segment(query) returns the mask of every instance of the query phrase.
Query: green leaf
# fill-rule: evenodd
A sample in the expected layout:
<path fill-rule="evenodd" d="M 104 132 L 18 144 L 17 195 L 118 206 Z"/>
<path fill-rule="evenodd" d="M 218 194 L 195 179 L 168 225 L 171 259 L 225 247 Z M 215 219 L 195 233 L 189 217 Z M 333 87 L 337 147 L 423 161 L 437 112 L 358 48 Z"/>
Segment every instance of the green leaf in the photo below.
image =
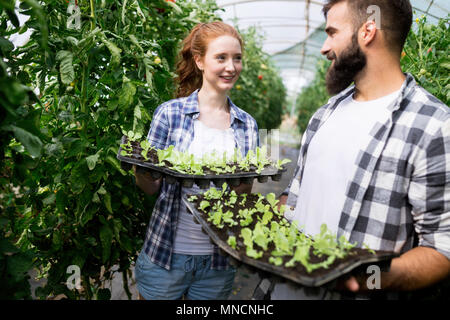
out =
<path fill-rule="evenodd" d="M 446 68 L 446 69 L 450 69 L 450 62 L 448 61 L 441 63 L 440 66 Z"/>
<path fill-rule="evenodd" d="M 0 49 L 1 51 L 3 56 L 8 56 L 10 52 L 14 49 L 14 45 L 8 40 L 2 37 L 0 37 Z"/>
<path fill-rule="evenodd" d="M 55 193 L 51 193 L 51 194 L 42 200 L 44 206 L 47 206 L 55 202 L 56 198 L 56 194 Z"/>
<path fill-rule="evenodd" d="M 88 182 L 88 171 L 84 162 L 79 162 L 72 170 L 69 180 L 70 182 L 72 191 L 76 194 L 80 194 L 83 190 Z"/>
<path fill-rule="evenodd" d="M 129 107 L 132 103 L 136 93 L 136 88 L 127 78 L 124 82 L 119 94 L 118 104 L 123 107 L 125 108 Z M 139 116 L 140 114 L 140 109 L 139 111 Z M 136 112 L 136 108 L 134 111 Z"/>
<path fill-rule="evenodd" d="M 99 156 L 100 151 L 95 154 L 87 157 L 86 160 L 89 170 L 91 170 L 92 171 L 95 167 L 98 161 L 99 157 Z"/>
<path fill-rule="evenodd" d="M 108 259 L 110 255 L 111 251 L 111 245 L 113 237 L 113 233 L 111 229 L 110 229 L 108 225 L 102 225 L 100 229 L 100 239 L 102 246 L 102 262 L 105 263 Z"/>
<path fill-rule="evenodd" d="M 26 149 L 32 157 L 40 157 L 42 152 L 43 145 L 41 140 L 36 136 L 29 132 L 19 127 L 12 125 L 8 126 L 2 128 L 3 130 L 12 131 L 16 139 L 21 142 Z"/>
<path fill-rule="evenodd" d="M 103 198 L 104 200 L 105 207 L 106 207 L 108 211 L 112 214 L 113 212 L 111 204 L 111 195 L 108 193 L 106 193 Z"/>
<path fill-rule="evenodd" d="M 106 45 L 111 54 L 110 67 L 113 68 L 117 67 L 120 63 L 121 54 L 122 50 L 113 43 L 105 38 L 102 38 L 102 42 Z"/>
<path fill-rule="evenodd" d="M 59 61 L 60 65 L 60 74 L 62 83 L 68 85 L 73 82 L 75 78 L 75 74 L 73 64 L 73 55 L 70 51 L 62 50 L 58 52 L 56 56 L 56 60 Z"/>
<path fill-rule="evenodd" d="M 183 12 L 181 8 L 174 2 L 168 1 L 166 1 L 166 4 L 172 7 L 176 13 L 181 15 L 182 13 L 183 15 Z"/>

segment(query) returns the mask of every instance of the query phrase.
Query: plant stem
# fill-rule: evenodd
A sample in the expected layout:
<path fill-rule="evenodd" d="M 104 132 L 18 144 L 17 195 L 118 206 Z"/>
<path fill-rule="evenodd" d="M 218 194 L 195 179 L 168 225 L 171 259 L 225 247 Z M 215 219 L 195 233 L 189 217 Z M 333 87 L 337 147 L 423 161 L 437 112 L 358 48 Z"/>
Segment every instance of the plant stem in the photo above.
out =
<path fill-rule="evenodd" d="M 91 22 L 91 31 L 94 30 L 95 26 L 95 13 L 94 4 L 94 0 L 90 0 L 91 16 L 90 14 Z"/>

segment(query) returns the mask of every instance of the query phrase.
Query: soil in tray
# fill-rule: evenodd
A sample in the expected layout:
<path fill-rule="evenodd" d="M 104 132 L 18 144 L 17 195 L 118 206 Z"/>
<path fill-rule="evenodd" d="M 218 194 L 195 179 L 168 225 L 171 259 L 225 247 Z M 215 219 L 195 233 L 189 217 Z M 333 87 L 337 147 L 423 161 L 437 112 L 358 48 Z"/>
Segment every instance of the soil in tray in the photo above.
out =
<path fill-rule="evenodd" d="M 301 263 L 297 262 L 293 267 L 285 267 L 284 264 L 291 260 L 292 256 L 282 256 L 283 262 L 278 268 L 286 269 L 286 273 L 291 273 L 300 274 L 308 277 L 317 278 L 330 273 L 330 271 L 353 261 L 375 256 L 371 250 L 357 248 L 353 248 L 348 251 L 348 255 L 341 259 L 336 259 L 327 269 L 323 268 L 316 269 L 308 273 L 306 269 Z M 196 195 L 198 199 L 192 202 L 202 217 L 219 238 L 226 243 L 230 235 L 236 237 L 237 242 L 242 241 L 240 237 L 242 227 L 239 224 L 231 227 L 226 224 L 222 229 L 217 228 L 213 223 L 207 221 L 208 215 L 199 209 L 199 205 L 204 198 L 203 195 Z M 223 205 L 223 213 L 230 209 L 236 218 L 240 209 L 252 209 L 259 198 L 257 194 L 249 194 L 245 203 L 243 206 L 239 204 L 243 198 L 240 194 L 233 208 L 224 204 L 228 199 L 228 195 L 220 200 Z M 266 263 L 272 267 L 276 266 L 268 261 L 271 256 L 271 252 L 276 248 L 272 241 L 260 259 L 254 259 L 260 263 Z M 314 254 L 312 246 L 310 249 L 310 263 L 318 263 L 327 259 L 327 256 L 320 257 Z M 240 247 L 238 243 L 235 250 L 242 256 L 252 259 L 246 255 L 246 248 L 243 243 Z M 253 222 L 246 227 L 253 230 L 258 220 L 255 216 L 263 214 L 257 211 L 253 216 Z M 272 221 L 280 222 L 282 218 L 274 213 Z M 210 207 L 213 207 L 217 200 L 206 200 L 210 203 Z M 258 250 L 264 250 L 255 243 L 254 248 Z M 267 200 L 263 199 L 263 204 L 269 204 Z M 375 252 L 381 254 L 386 253 L 382 251 Z"/>
<path fill-rule="evenodd" d="M 148 160 L 145 160 L 141 154 L 143 149 L 140 145 L 140 142 L 136 141 L 131 141 L 132 150 L 132 154 L 127 156 L 128 157 L 142 162 L 146 162 L 154 165 L 158 165 L 159 161 L 158 156 L 156 150 L 152 149 L 148 150 L 147 156 Z M 250 164 L 250 170 L 246 171 L 242 170 L 236 165 L 236 169 L 234 174 L 244 173 L 245 172 L 254 172 L 257 168 Z M 208 167 L 204 166 L 202 168 L 205 175 L 220 175 L 215 172 L 210 170 Z M 160 167 L 171 170 L 172 170 L 172 164 L 167 161 L 163 161 L 164 165 Z M 231 174 L 230 172 L 226 174 Z M 231 166 L 233 165 L 235 164 L 231 164 Z M 265 166 L 268 167 L 269 165 Z"/>

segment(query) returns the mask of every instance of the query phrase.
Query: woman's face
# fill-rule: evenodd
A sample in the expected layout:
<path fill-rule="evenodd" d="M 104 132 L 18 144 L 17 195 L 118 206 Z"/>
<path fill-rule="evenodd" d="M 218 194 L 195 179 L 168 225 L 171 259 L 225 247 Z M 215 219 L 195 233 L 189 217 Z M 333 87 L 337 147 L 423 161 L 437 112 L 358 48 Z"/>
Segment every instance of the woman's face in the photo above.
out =
<path fill-rule="evenodd" d="M 203 87 L 215 89 L 220 92 L 225 92 L 229 91 L 237 80 L 242 70 L 242 53 L 240 44 L 238 40 L 232 36 L 224 35 L 211 40 L 208 45 L 207 50 L 203 58 L 196 56 L 196 61 L 197 65 L 203 72 Z"/>

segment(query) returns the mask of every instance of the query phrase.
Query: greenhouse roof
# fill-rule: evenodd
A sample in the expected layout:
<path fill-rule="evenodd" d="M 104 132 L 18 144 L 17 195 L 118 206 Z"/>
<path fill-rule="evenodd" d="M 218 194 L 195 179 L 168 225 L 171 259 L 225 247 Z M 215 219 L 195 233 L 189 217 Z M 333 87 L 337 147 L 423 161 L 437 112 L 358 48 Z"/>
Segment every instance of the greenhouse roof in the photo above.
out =
<path fill-rule="evenodd" d="M 217 4 L 225 11 L 219 14 L 225 22 L 236 25 L 243 31 L 251 26 L 256 26 L 264 36 L 263 45 L 264 51 L 272 56 L 274 62 L 280 71 L 290 95 L 295 94 L 314 77 L 317 60 L 321 58 L 320 49 L 326 37 L 324 30 L 325 20 L 321 9 L 326 0 L 216 0 Z M 414 10 L 414 19 L 423 15 L 427 15 L 427 22 L 436 23 L 439 18 L 446 17 L 450 12 L 450 0 L 411 0 Z"/>

